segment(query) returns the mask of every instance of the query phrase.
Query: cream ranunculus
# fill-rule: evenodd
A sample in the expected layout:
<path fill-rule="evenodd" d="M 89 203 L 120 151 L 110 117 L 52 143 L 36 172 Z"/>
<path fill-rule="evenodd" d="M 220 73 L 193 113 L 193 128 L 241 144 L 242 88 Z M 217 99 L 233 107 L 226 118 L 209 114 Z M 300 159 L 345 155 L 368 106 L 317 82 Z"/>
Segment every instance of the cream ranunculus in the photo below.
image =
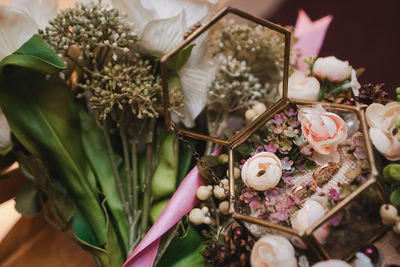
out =
<path fill-rule="evenodd" d="M 317 264 L 312 265 L 312 267 L 350 267 L 352 266 L 343 261 L 335 259 L 331 259 L 331 260 L 324 261 L 316 263 Z"/>
<path fill-rule="evenodd" d="M 326 78 L 332 82 L 341 82 L 351 77 L 352 68 L 347 61 L 342 61 L 333 56 L 328 57 L 318 58 L 315 62 L 313 68 L 313 74 L 318 77 L 322 79 Z"/>
<path fill-rule="evenodd" d="M 288 98 L 295 98 L 307 100 L 318 100 L 318 96 L 320 88 L 320 83 L 316 78 L 312 77 L 307 77 L 303 72 L 299 71 L 295 71 L 289 78 L 288 83 Z M 282 96 L 283 85 L 281 82 L 279 90 Z"/>
<path fill-rule="evenodd" d="M 369 133 L 372 142 L 378 151 L 388 159 L 388 160 L 395 161 L 400 159 L 400 102 L 391 102 L 385 106 L 381 104 L 374 103 L 369 106 L 366 111 L 366 116 L 368 124 L 370 127 Z"/>
<path fill-rule="evenodd" d="M 268 152 L 262 152 L 255 155 L 247 160 L 242 167 L 241 175 L 244 183 L 249 187 L 259 191 L 263 191 L 274 188 L 279 182 L 281 178 L 282 174 L 282 165 L 280 160 L 275 154 Z"/>
<path fill-rule="evenodd" d="M 289 241 L 285 238 L 280 236 L 274 235 L 265 235 L 258 240 L 253 247 L 251 254 L 251 266 L 256 267 L 273 267 L 277 266 L 282 267 L 297 267 L 297 261 L 295 255 L 295 251 L 293 247 Z"/>
<path fill-rule="evenodd" d="M 316 152 L 323 155 L 328 155 L 337 151 L 337 146 L 347 138 L 347 127 L 345 122 L 339 115 L 325 111 L 321 105 L 317 105 L 316 108 L 301 108 L 298 117 L 302 127 L 302 132 L 304 136 Z"/>
<path fill-rule="evenodd" d="M 290 219 L 293 228 L 301 232 L 305 230 L 324 216 L 326 212 L 325 208 L 320 202 L 315 200 L 309 199 L 304 203 L 302 208 L 292 215 Z M 322 244 L 324 243 L 329 233 L 328 227 L 324 225 L 316 230 L 314 233 L 315 238 Z M 299 247 L 306 248 L 306 246 L 301 242 Z"/>

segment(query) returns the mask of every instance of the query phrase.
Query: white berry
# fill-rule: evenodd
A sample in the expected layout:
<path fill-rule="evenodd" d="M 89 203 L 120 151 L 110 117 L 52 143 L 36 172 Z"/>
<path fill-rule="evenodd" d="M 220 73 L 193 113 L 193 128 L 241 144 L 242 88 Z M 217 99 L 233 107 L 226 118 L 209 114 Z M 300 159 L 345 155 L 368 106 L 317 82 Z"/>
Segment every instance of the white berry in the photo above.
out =
<path fill-rule="evenodd" d="M 198 199 L 204 201 L 208 199 L 212 193 L 212 186 L 211 189 L 207 186 L 201 186 L 197 189 L 197 193 L 196 194 Z"/>
<path fill-rule="evenodd" d="M 245 112 L 245 116 L 246 120 L 251 122 L 256 116 L 255 112 L 251 109 L 250 109 Z"/>
<path fill-rule="evenodd" d="M 266 106 L 262 103 L 257 103 L 253 105 L 252 108 L 253 112 L 257 115 L 255 116 L 258 116 L 265 112 L 266 110 Z"/>
<path fill-rule="evenodd" d="M 400 221 L 398 221 L 393 227 L 393 231 L 397 234 L 400 234 Z"/>
<path fill-rule="evenodd" d="M 397 208 L 390 204 L 385 204 L 381 206 L 380 210 L 380 214 L 382 221 L 382 223 L 389 226 L 393 226 L 396 222 L 398 214 L 398 212 Z"/>
<path fill-rule="evenodd" d="M 220 200 L 225 198 L 226 197 L 225 190 L 226 189 L 219 187 L 221 186 L 214 186 L 214 190 L 213 191 L 214 195 L 217 199 L 221 199 Z"/>
<path fill-rule="evenodd" d="M 199 208 L 195 208 L 191 210 L 189 214 L 189 221 L 195 225 L 199 225 L 203 223 L 205 218 L 205 216 L 202 210 L 198 209 Z"/>
<path fill-rule="evenodd" d="M 229 210 L 230 206 L 228 201 L 223 201 L 219 204 L 219 208 L 218 206 L 220 212 L 224 215 L 225 215 L 229 214 Z"/>

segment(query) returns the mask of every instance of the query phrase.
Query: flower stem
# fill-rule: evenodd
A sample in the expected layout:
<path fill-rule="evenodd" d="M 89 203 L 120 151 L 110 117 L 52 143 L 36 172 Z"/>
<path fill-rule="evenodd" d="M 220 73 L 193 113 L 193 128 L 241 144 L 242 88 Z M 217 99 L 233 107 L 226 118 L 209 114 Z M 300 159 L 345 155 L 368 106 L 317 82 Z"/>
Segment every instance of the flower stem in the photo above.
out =
<path fill-rule="evenodd" d="M 151 198 L 151 181 L 153 165 L 153 157 L 152 152 L 154 133 L 156 120 L 152 117 L 150 120 L 148 131 L 145 142 L 146 142 L 146 160 L 145 173 L 145 177 L 143 185 L 144 194 L 143 203 L 141 223 L 141 233 L 143 234 L 146 232 L 148 224 L 150 206 Z"/>
<path fill-rule="evenodd" d="M 123 124 L 119 126 L 119 131 L 122 143 L 123 152 L 125 169 L 128 185 L 127 184 L 128 190 L 128 201 L 130 210 L 130 214 L 133 214 L 133 190 L 132 192 L 133 186 L 132 184 L 133 182 L 130 165 L 130 160 L 129 153 L 128 144 L 125 126 Z"/>
<path fill-rule="evenodd" d="M 138 194 L 139 196 L 138 188 L 139 190 L 138 181 L 138 177 L 137 150 L 137 137 L 135 136 L 132 141 L 131 151 L 132 155 L 132 159 L 131 157 L 132 163 L 132 179 L 133 203 L 133 210 L 136 212 L 138 209 Z"/>
<path fill-rule="evenodd" d="M 115 162 L 114 153 L 112 146 L 110 137 L 108 132 L 108 128 L 105 120 L 102 124 L 102 129 L 106 142 L 107 148 L 113 171 L 115 180 L 116 180 L 117 186 L 121 200 L 123 204 L 123 208 L 126 215 L 129 219 L 131 216 L 129 206 L 128 202 L 127 202 L 123 187 L 123 183 L 122 182 Z"/>

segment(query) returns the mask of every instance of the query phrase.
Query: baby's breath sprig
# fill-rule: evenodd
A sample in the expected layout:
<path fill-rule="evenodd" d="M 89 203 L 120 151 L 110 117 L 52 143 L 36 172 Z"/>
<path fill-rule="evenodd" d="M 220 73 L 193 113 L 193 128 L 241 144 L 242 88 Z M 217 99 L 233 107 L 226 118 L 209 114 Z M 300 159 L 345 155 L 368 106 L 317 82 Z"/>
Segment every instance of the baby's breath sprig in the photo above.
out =
<path fill-rule="evenodd" d="M 262 26 L 260 25 L 254 25 L 238 24 L 233 21 L 226 21 L 219 31 L 216 31 L 213 39 L 214 55 L 218 55 L 223 54 L 227 56 L 233 56 L 240 61 L 246 61 L 247 65 L 251 67 L 254 75 L 259 78 L 261 84 L 272 83 L 279 83 L 283 72 L 284 52 L 285 40 L 283 35 L 278 32 Z"/>
<path fill-rule="evenodd" d="M 230 112 L 238 108 L 247 107 L 249 106 L 266 91 L 261 85 L 258 78 L 253 75 L 251 69 L 247 64 L 246 61 L 240 61 L 231 56 L 220 55 L 218 61 L 220 68 L 210 86 L 208 94 L 208 105 L 222 107 L 226 112 Z"/>

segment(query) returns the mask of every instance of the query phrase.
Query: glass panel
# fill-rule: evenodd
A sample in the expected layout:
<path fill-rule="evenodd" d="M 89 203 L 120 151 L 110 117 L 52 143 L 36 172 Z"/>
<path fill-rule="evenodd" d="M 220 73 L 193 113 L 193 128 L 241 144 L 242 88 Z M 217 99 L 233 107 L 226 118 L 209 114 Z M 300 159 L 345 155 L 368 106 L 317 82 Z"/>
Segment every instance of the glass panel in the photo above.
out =
<path fill-rule="evenodd" d="M 383 203 L 378 196 L 376 186 L 370 186 L 367 190 L 363 191 L 358 197 L 334 215 L 332 217 L 329 221 L 314 232 L 314 234 L 331 258 L 345 259 L 357 251 L 362 247 L 367 244 L 375 237 L 384 230 L 379 214 L 379 208 Z"/>
<path fill-rule="evenodd" d="M 284 35 L 280 33 L 232 14 L 228 14 L 202 34 L 190 45 L 179 53 L 184 56 L 184 50 L 191 54 L 183 67 L 175 73 L 170 66 L 169 77 L 170 98 L 171 106 L 171 116 L 174 121 L 181 121 L 180 127 L 192 130 L 191 131 L 223 140 L 227 140 L 240 131 L 250 121 L 263 112 L 271 105 L 281 98 L 279 91 L 279 86 L 282 82 L 285 40 Z M 183 107 L 173 104 L 180 102 L 179 92 L 182 92 L 185 99 Z M 251 110 L 252 116 L 245 116 L 245 112 Z M 175 64 L 176 60 L 172 59 L 169 64 Z"/>

